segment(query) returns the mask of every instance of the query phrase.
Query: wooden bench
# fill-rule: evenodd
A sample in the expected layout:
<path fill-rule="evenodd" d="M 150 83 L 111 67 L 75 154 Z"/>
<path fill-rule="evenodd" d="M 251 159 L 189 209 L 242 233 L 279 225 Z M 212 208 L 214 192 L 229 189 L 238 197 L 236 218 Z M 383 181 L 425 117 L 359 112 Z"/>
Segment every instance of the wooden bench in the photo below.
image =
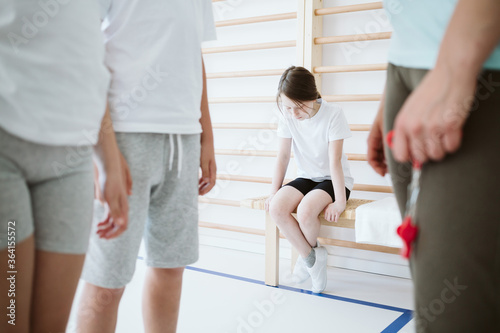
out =
<path fill-rule="evenodd" d="M 272 219 L 268 212 L 266 212 L 265 231 L 265 284 L 276 287 L 279 283 L 279 245 L 280 233 L 278 228 Z M 352 198 L 347 201 L 345 210 L 337 223 L 330 222 L 324 219 L 323 212 L 320 216 L 320 222 L 323 225 L 355 229 L 355 214 L 356 208 L 364 204 L 372 202 L 373 200 L 358 199 Z M 396 248 L 367 244 L 361 244 L 349 241 L 331 239 L 319 237 L 319 240 L 322 245 L 329 245 L 346 247 L 394 254 L 398 254 L 400 249 Z M 246 199 L 241 202 L 241 207 L 260 210 L 265 210 L 265 202 L 268 196 Z M 292 270 L 299 255 L 292 246 Z M 292 214 L 296 219 L 296 211 Z"/>

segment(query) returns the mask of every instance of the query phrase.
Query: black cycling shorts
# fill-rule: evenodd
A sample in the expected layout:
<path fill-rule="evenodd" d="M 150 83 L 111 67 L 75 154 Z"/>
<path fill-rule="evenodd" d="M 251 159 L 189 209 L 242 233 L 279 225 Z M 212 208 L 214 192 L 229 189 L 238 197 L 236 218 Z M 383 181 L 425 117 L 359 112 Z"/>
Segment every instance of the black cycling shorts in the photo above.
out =
<path fill-rule="evenodd" d="M 335 197 L 333 185 L 331 180 L 327 180 L 320 182 L 316 182 L 312 180 L 304 178 L 298 178 L 284 185 L 285 186 L 291 186 L 295 188 L 301 192 L 304 196 L 312 190 L 319 189 L 323 190 L 328 193 L 331 197 L 333 202 L 335 202 Z M 350 190 L 346 188 L 346 202 L 349 198 L 350 194 Z"/>

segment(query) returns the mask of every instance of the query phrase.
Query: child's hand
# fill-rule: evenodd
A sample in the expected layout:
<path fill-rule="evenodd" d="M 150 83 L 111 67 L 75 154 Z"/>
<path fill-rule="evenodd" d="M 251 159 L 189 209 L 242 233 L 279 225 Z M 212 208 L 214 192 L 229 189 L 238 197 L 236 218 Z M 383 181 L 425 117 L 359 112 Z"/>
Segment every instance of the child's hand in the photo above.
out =
<path fill-rule="evenodd" d="M 265 204 L 265 208 L 266 212 L 269 212 L 271 202 L 275 194 L 272 194 L 266 199 Z"/>
<path fill-rule="evenodd" d="M 324 212 L 324 216 L 327 221 L 332 222 L 338 222 L 340 215 L 342 214 L 346 207 L 346 203 L 344 202 L 335 201 L 335 202 L 328 205 Z"/>
<path fill-rule="evenodd" d="M 123 233 L 127 229 L 128 223 L 128 199 L 127 195 L 131 195 L 132 180 L 128 165 L 121 152 L 118 152 L 119 156 L 118 163 L 112 163 L 106 173 L 106 180 L 104 186 L 104 193 L 101 192 L 98 179 L 99 175 L 96 168 L 95 176 L 96 196 L 97 199 L 108 204 L 109 208 L 108 214 L 105 220 L 99 223 L 97 233 L 102 238 L 109 239 L 117 237 Z"/>
<path fill-rule="evenodd" d="M 202 174 L 199 180 L 199 195 L 204 195 L 210 191 L 215 185 L 216 181 L 216 166 L 214 148 L 212 142 L 207 141 L 206 143 L 202 141 L 201 148 L 200 165 L 202 170 Z"/>
<path fill-rule="evenodd" d="M 117 173 L 115 174 L 107 174 L 104 190 L 104 201 L 106 201 L 109 207 L 109 212 L 107 218 L 98 224 L 97 234 L 102 238 L 109 239 L 117 237 L 123 233 L 127 228 L 128 222 L 128 201 L 125 183 L 122 173 Z"/>
<path fill-rule="evenodd" d="M 379 113 L 374 121 L 367 140 L 368 148 L 367 159 L 369 164 L 379 175 L 384 176 L 387 172 L 387 167 L 385 155 L 384 150 L 382 115 L 383 115 L 382 110 L 379 110 Z"/>

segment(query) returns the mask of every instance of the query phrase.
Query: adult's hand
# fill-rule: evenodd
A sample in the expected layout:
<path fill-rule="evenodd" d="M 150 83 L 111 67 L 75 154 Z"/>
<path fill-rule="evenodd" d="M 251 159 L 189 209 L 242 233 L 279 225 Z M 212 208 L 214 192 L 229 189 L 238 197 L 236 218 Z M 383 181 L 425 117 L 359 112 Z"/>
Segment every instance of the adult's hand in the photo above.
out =
<path fill-rule="evenodd" d="M 396 160 L 403 162 L 414 160 L 423 163 L 429 160 L 442 160 L 446 154 L 455 152 L 460 146 L 463 126 L 468 116 L 474 96 L 476 84 L 476 78 L 458 78 L 453 75 L 456 69 L 452 70 L 445 66 L 441 66 L 429 71 L 415 91 L 409 96 L 395 120 L 393 146 L 392 151 Z"/>

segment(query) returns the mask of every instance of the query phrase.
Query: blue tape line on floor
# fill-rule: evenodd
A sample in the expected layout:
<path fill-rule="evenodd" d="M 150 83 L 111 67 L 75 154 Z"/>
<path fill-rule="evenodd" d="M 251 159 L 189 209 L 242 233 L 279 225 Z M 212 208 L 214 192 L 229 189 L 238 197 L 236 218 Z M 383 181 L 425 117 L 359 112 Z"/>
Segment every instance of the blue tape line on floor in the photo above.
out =
<path fill-rule="evenodd" d="M 405 312 L 381 332 L 382 333 L 394 333 L 398 332 L 405 326 L 406 326 L 413 316 L 413 312 L 410 310 L 408 310 Z"/>
<path fill-rule="evenodd" d="M 362 305 L 367 306 L 378 308 L 386 310 L 400 312 L 404 312 L 409 311 L 408 309 L 400 308 L 381 304 L 359 300 L 339 296 L 329 295 L 331 294 L 316 293 L 310 292 L 312 291 L 286 286 L 280 285 L 273 288 L 277 288 L 291 291 L 330 299 Z M 185 268 L 195 271 L 197 271 L 220 276 L 239 280 L 256 284 L 264 285 L 266 284 L 262 281 L 247 278 L 224 273 L 189 266 Z"/>
<path fill-rule="evenodd" d="M 321 294 L 310 292 L 312 291 L 281 285 L 272 288 L 277 288 L 290 291 L 326 298 L 346 302 L 392 311 L 398 312 L 402 312 L 401 316 L 400 316 L 382 331 L 381 333 L 396 333 L 408 323 L 412 318 L 413 313 L 411 310 L 402 308 L 396 307 L 370 302 L 326 294 L 319 293 Z M 265 286 L 264 281 L 257 280 L 229 274 L 205 269 L 189 266 L 187 266 L 186 269 L 199 272 L 242 281 Z M 144 260 L 143 257 L 138 256 L 138 259 Z"/>

